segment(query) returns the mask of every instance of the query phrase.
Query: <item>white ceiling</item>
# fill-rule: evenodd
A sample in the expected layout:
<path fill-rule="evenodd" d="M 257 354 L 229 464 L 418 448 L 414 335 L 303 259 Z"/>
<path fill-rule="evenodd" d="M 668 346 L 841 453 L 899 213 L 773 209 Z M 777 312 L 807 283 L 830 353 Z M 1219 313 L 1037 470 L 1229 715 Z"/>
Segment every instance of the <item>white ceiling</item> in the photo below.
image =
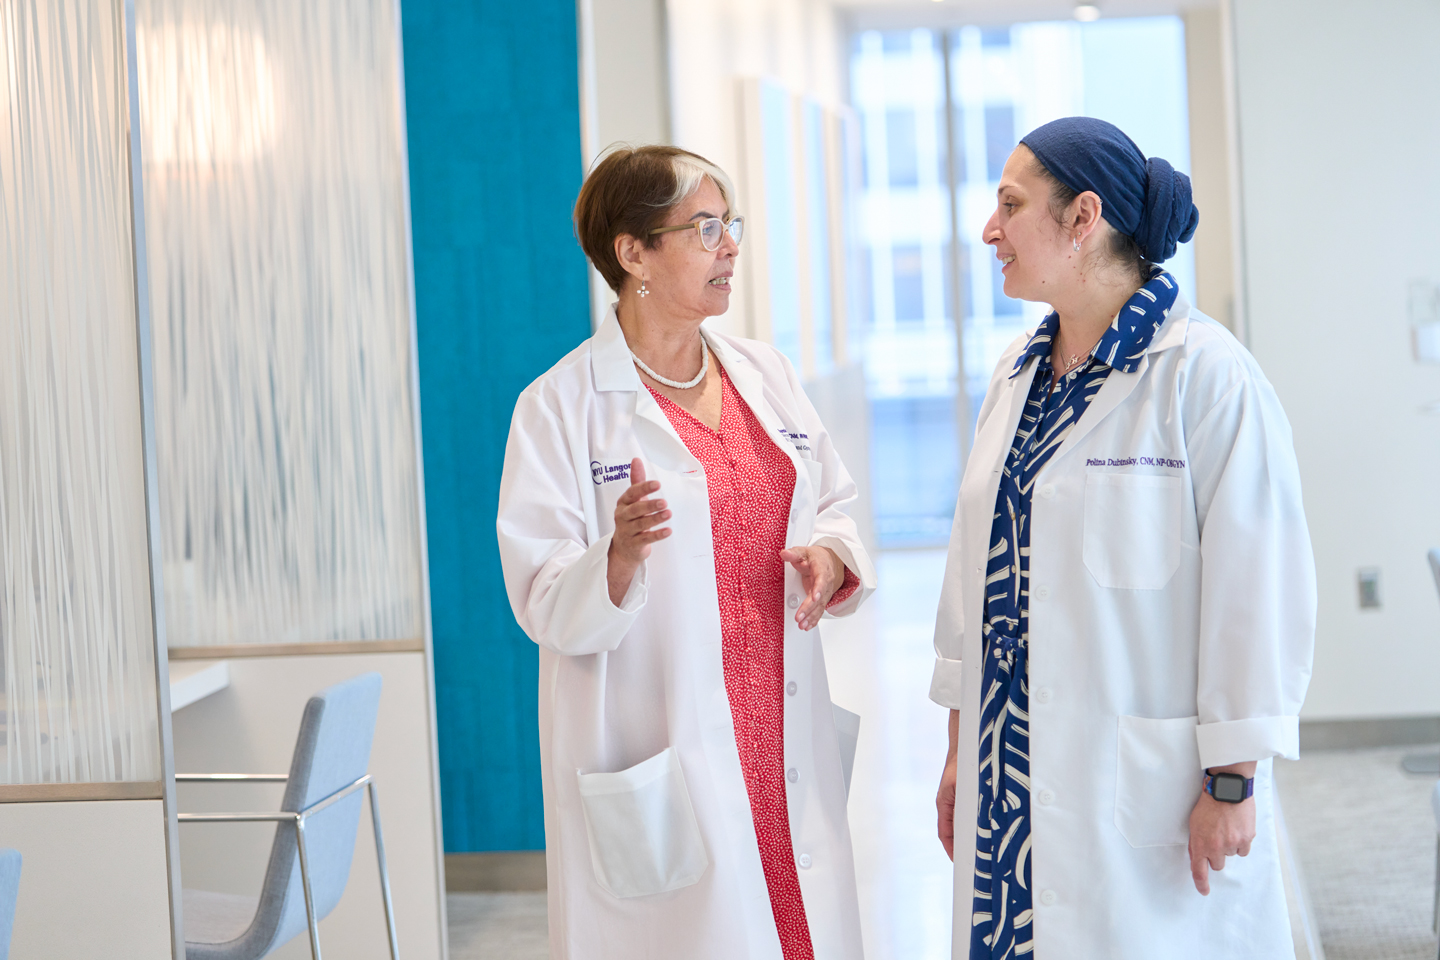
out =
<path fill-rule="evenodd" d="M 1073 16 L 1074 0 L 934 0 L 831 0 L 832 4 L 841 11 L 854 29 L 891 29 L 913 27 L 946 27 L 968 25 L 999 25 L 1028 21 L 1069 19 Z M 1100 0 L 1096 4 L 1105 18 L 1180 14 L 1187 9 L 1217 7 L 1219 0 Z"/>

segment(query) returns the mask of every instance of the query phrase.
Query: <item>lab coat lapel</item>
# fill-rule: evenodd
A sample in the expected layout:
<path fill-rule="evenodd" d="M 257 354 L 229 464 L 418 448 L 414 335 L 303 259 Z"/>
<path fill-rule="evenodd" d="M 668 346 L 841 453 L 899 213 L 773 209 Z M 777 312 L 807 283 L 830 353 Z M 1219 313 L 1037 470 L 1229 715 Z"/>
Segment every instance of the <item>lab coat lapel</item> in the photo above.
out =
<path fill-rule="evenodd" d="M 1151 363 L 1151 357 L 1160 352 L 1183 343 L 1188 320 L 1189 306 L 1181 297 L 1177 297 L 1163 325 L 1156 332 L 1144 356 L 1137 367 L 1130 372 L 1115 369 L 1107 376 L 1098 393 L 1056 453 L 1054 460 L 1064 457 L 1073 449 L 1107 416 L 1129 397 L 1139 383 Z"/>
<path fill-rule="evenodd" d="M 765 428 L 772 442 L 793 461 L 799 460 L 795 449 L 782 432 L 786 425 L 780 422 L 780 418 L 765 397 L 763 374 L 749 359 L 733 350 L 718 336 L 707 336 L 706 340 L 720 361 L 737 392 Z"/>
<path fill-rule="evenodd" d="M 594 337 L 591 353 L 592 370 L 597 391 L 629 392 L 633 398 L 635 432 L 645 459 L 663 468 L 679 472 L 693 470 L 698 463 L 648 389 L 644 389 L 618 321 L 614 304 Z"/>

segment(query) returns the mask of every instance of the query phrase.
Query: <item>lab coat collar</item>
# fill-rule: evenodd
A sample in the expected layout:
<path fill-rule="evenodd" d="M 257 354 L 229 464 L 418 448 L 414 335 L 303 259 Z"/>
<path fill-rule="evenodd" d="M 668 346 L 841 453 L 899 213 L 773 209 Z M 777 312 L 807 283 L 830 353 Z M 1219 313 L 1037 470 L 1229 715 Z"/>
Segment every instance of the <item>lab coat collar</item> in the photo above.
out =
<path fill-rule="evenodd" d="M 1110 366 L 1114 371 L 1129 373 L 1140 369 L 1148 353 L 1168 348 L 1178 342 L 1173 336 L 1177 325 L 1170 321 L 1188 315 L 1188 308 L 1172 275 L 1156 264 L 1149 280 L 1122 307 L 1091 351 L 1091 355 Z M 1037 327 L 1016 359 L 1010 378 L 1017 377 L 1031 358 L 1043 359 L 1050 355 L 1052 341 L 1058 333 L 1059 323 L 1058 315 L 1052 311 Z M 1161 341 L 1168 328 L 1171 338 Z M 1182 331 L 1185 324 L 1177 324 Z"/>
<path fill-rule="evenodd" d="M 618 321 L 617 304 L 611 304 L 604 320 L 592 339 L 591 351 L 592 369 L 596 391 L 640 391 L 642 383 L 636 370 L 632 355 Z M 761 376 L 748 359 L 730 346 L 722 336 L 702 327 L 702 335 L 741 394 L 753 408 L 761 387 Z"/>
<path fill-rule="evenodd" d="M 618 321 L 617 304 L 612 303 L 603 321 L 593 337 L 591 348 L 592 370 L 596 391 L 638 391 L 642 385 L 629 349 Z"/>

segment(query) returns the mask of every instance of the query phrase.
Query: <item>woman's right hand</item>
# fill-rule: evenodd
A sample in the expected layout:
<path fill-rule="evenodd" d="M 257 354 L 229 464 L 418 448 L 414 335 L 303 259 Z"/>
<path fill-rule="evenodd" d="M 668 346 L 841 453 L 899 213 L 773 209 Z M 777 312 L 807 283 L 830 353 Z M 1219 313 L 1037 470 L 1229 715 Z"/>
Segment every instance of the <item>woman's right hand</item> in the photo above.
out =
<path fill-rule="evenodd" d="M 938 821 L 938 834 L 947 856 L 954 862 L 954 844 L 958 746 L 958 711 L 950 710 L 949 733 L 950 745 L 936 800 Z"/>
<path fill-rule="evenodd" d="M 619 607 L 628 591 L 638 566 L 649 556 L 652 544 L 671 535 L 671 528 L 655 526 L 672 517 L 664 500 L 643 499 L 660 488 L 659 481 L 646 481 L 643 463 L 637 456 L 631 461 L 630 486 L 617 501 L 614 516 L 614 531 L 608 553 L 607 580 L 609 596 L 613 605 Z"/>

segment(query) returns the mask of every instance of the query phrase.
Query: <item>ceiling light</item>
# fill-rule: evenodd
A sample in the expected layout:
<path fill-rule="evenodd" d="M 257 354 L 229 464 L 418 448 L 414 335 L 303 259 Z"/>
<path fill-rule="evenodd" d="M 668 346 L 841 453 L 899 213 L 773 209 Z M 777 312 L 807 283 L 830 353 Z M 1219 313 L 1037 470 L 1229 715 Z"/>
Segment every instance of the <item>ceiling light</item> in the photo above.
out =
<path fill-rule="evenodd" d="M 1101 12 L 1097 5 L 1090 4 L 1079 4 L 1074 7 L 1073 16 L 1077 21 L 1086 22 L 1092 22 L 1098 20 L 1101 16 Z"/>

